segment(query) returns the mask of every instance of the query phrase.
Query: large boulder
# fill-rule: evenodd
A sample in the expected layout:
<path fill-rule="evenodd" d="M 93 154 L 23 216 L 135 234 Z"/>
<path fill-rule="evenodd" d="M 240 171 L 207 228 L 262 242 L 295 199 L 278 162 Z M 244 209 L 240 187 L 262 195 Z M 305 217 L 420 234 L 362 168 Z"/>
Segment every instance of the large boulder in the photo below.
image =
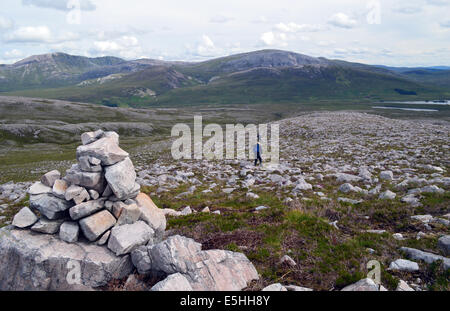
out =
<path fill-rule="evenodd" d="M 438 255 L 411 248 L 406 247 L 402 247 L 401 246 L 400 251 L 404 252 L 410 259 L 417 260 L 421 260 L 429 264 L 430 264 L 437 261 L 443 261 L 444 269 L 450 269 L 450 258 L 448 258 Z"/>
<path fill-rule="evenodd" d="M 110 166 L 105 167 L 105 177 L 109 186 L 118 200 L 125 200 L 137 196 L 139 193 L 140 187 L 136 185 L 136 173 L 132 161 L 128 157 L 120 162 Z"/>
<path fill-rule="evenodd" d="M 80 226 L 83 233 L 88 240 L 92 242 L 96 240 L 104 233 L 115 225 L 116 220 L 112 214 L 106 210 L 104 210 L 85 218 L 79 221 Z"/>
<path fill-rule="evenodd" d="M 144 193 L 140 193 L 135 199 L 137 205 L 141 212 L 140 219 L 144 221 L 155 231 L 156 235 L 161 236 L 165 229 L 167 224 L 165 215 L 163 210 L 158 208 L 149 196 Z"/>
<path fill-rule="evenodd" d="M 117 256 L 122 255 L 129 253 L 133 250 L 139 246 L 144 245 L 151 240 L 154 235 L 154 231 L 143 221 L 139 221 L 132 224 L 126 224 L 119 226 L 115 226 L 111 231 L 108 244 L 108 248 L 114 252 Z"/>
<path fill-rule="evenodd" d="M 0 290 L 5 291 L 12 290 L 16 291 L 25 290 L 89 290 L 107 284 L 110 280 L 123 278 L 132 272 L 133 267 L 129 256 L 117 257 L 106 248 L 80 242 L 72 244 L 68 244 L 53 236 L 34 233 L 30 231 L 18 230 L 9 227 L 0 229 Z"/>
<path fill-rule="evenodd" d="M 193 290 L 198 291 L 238 291 L 248 286 L 248 283 L 259 278 L 256 269 L 244 254 L 221 250 L 214 250 L 202 251 L 200 244 L 191 239 L 177 235 L 170 237 L 166 240 L 158 244 L 146 246 L 141 246 L 132 252 L 132 259 L 133 263 L 138 269 L 139 273 L 170 274 L 180 273 L 187 279 Z"/>
<path fill-rule="evenodd" d="M 58 198 L 50 194 L 42 194 L 38 195 L 34 195 L 30 196 L 30 207 L 38 210 L 38 211 L 49 219 L 52 220 L 63 218 L 67 215 L 67 210 L 73 206 L 73 204 L 63 199 Z"/>
<path fill-rule="evenodd" d="M 113 137 L 103 137 L 89 144 L 84 145 L 77 147 L 77 160 L 81 157 L 92 157 L 96 158 L 100 160 L 102 165 L 105 166 L 112 165 L 122 161 L 130 155 L 120 148 L 118 144 L 118 139 Z"/>

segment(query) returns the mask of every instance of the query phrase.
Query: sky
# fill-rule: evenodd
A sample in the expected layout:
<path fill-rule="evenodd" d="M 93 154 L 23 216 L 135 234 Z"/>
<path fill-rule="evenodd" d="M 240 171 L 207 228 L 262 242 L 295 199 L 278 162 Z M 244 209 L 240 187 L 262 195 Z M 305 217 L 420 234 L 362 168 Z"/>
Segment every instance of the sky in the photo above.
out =
<path fill-rule="evenodd" d="M 430 66 L 441 65 L 450 66 L 450 0 L 255 0 L 182 0 L 126 0 L 0 0 L 0 64 L 10 64 L 32 55 L 59 52 L 92 57 L 103 56 L 115 56 L 127 59 L 150 58 L 165 60 L 199 61 L 238 53 L 264 49 L 281 49 L 318 57 L 392 66 Z"/>

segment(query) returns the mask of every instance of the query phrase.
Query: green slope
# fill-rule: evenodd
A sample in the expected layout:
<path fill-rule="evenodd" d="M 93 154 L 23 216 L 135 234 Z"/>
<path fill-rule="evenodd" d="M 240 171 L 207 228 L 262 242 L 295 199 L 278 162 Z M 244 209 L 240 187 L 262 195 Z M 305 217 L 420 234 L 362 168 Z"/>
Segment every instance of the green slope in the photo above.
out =
<path fill-rule="evenodd" d="M 97 103 L 112 106 L 133 106 L 137 107 L 194 105 L 205 104 L 237 104 L 333 101 L 345 101 L 412 100 L 445 99 L 450 97 L 450 87 L 428 83 L 428 85 L 414 79 L 408 79 L 405 75 L 380 67 L 321 58 L 316 58 L 296 53 L 274 50 L 264 50 L 255 52 L 235 55 L 198 63 L 161 63 L 149 65 L 134 72 L 123 73 L 109 80 L 91 79 L 83 82 L 83 87 L 77 84 L 58 88 L 39 88 L 10 92 L 6 94 Z M 75 64 L 73 68 L 83 68 L 82 64 Z"/>

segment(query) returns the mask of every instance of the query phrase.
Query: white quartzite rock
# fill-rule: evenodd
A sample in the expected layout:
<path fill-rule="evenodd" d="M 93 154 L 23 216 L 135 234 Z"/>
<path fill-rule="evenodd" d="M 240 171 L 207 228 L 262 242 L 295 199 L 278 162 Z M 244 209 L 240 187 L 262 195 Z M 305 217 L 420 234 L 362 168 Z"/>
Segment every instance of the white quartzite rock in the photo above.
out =
<path fill-rule="evenodd" d="M 20 228 L 24 228 L 32 226 L 32 225 L 38 221 L 37 217 L 28 207 L 24 207 L 14 216 L 12 224 L 16 227 Z"/>
<path fill-rule="evenodd" d="M 168 277 L 154 285 L 151 289 L 151 291 L 193 291 L 193 290 L 189 282 L 186 278 L 186 277 L 179 273 L 175 273 L 168 276 Z"/>
<path fill-rule="evenodd" d="M 106 248 L 78 242 L 73 244 L 68 244 L 51 235 L 31 233 L 31 231 L 17 230 L 3 227 L 0 231 L 0 290 L 4 291 L 9 290 L 17 291 L 30 290 L 87 290 L 107 284 L 110 280 L 123 278 L 130 274 L 133 268 L 129 256 L 117 257 Z M 74 270 L 73 265 L 69 265 L 69 261 L 78 262 L 81 268 L 81 284 L 68 284 L 67 279 L 69 272 Z"/>
<path fill-rule="evenodd" d="M 100 199 L 98 200 L 93 200 L 73 206 L 69 211 L 70 216 L 73 220 L 77 220 L 90 215 L 96 212 L 101 210 L 104 206 L 105 199 Z"/>
<path fill-rule="evenodd" d="M 439 237 L 438 243 L 438 247 L 442 250 L 446 257 L 450 255 L 450 235 L 447 235 L 440 238 Z"/>
<path fill-rule="evenodd" d="M 285 287 L 279 283 L 274 283 L 276 284 L 272 284 L 268 286 L 261 290 L 264 291 L 287 291 L 286 287 Z"/>
<path fill-rule="evenodd" d="M 139 194 L 139 187 L 137 187 L 135 182 L 136 178 L 135 170 L 133 164 L 128 157 L 126 159 L 113 165 L 109 166 L 105 168 L 105 177 L 112 191 L 119 200 L 123 200 L 134 197 Z"/>
<path fill-rule="evenodd" d="M 52 188 L 49 187 L 40 182 L 36 182 L 29 188 L 28 193 L 31 195 L 36 195 L 48 193 L 52 192 Z"/>
<path fill-rule="evenodd" d="M 52 190 L 52 194 L 57 197 L 63 199 L 65 199 L 65 193 L 67 189 L 69 186 L 65 180 L 59 179 L 55 181 Z"/>
<path fill-rule="evenodd" d="M 415 262 L 403 259 L 399 259 L 391 263 L 389 269 L 394 270 L 407 271 L 411 272 L 420 270 L 419 269 L 419 265 Z"/>
<path fill-rule="evenodd" d="M 127 224 L 115 227 L 111 230 L 111 234 L 109 238 L 108 244 L 108 248 L 114 252 L 117 256 L 122 255 L 129 253 L 134 249 L 139 246 L 144 245 L 154 236 L 154 232 L 146 223 L 142 221 L 137 222 L 132 224 Z"/>
<path fill-rule="evenodd" d="M 52 171 L 47 173 L 41 177 L 41 182 L 45 185 L 51 188 L 52 188 L 54 184 L 57 179 L 60 179 L 61 175 L 61 174 L 59 171 L 55 170 Z"/>
<path fill-rule="evenodd" d="M 164 231 L 166 227 L 166 219 L 163 210 L 159 209 L 151 199 L 150 197 L 143 193 L 140 193 L 136 198 L 137 205 L 141 212 L 140 219 L 144 221 L 154 230 L 156 235 L 161 235 Z"/>
<path fill-rule="evenodd" d="M 86 145 L 80 146 L 77 149 L 77 158 L 85 156 L 95 157 L 101 161 L 101 164 L 106 166 L 115 164 L 123 160 L 129 156 L 129 154 L 120 148 L 118 145 L 117 139 L 110 137 L 104 137 L 91 143 Z"/>
<path fill-rule="evenodd" d="M 169 274 L 180 273 L 187 279 L 192 287 L 194 291 L 233 291 L 240 290 L 246 287 L 250 281 L 258 279 L 258 275 L 256 270 L 249 260 L 243 254 L 220 250 L 215 250 L 201 251 L 201 245 L 193 240 L 184 237 L 178 236 L 172 236 L 160 243 L 146 247 L 142 246 L 132 252 L 132 261 L 140 273 L 148 273 L 152 272 Z"/>
<path fill-rule="evenodd" d="M 342 291 L 379 291 L 379 287 L 372 279 L 368 278 L 364 279 L 363 279 L 353 284 L 349 285 L 342 289 Z"/>
<path fill-rule="evenodd" d="M 39 195 L 34 195 L 30 197 L 30 207 L 38 210 L 42 214 L 51 220 L 59 219 L 63 217 L 67 214 L 68 209 L 73 206 L 73 204 L 63 199 L 58 198 L 50 194 L 43 194 Z"/>
<path fill-rule="evenodd" d="M 98 238 L 109 229 L 115 225 L 116 221 L 115 217 L 109 212 L 104 210 L 85 218 L 79 221 L 80 226 L 83 233 L 88 240 L 92 242 Z"/>
<path fill-rule="evenodd" d="M 31 230 L 42 233 L 49 234 L 54 234 L 58 232 L 63 220 L 49 220 L 44 217 L 41 217 L 38 222 L 34 224 L 31 228 Z"/>
<path fill-rule="evenodd" d="M 79 227 L 78 223 L 74 222 L 65 222 L 60 226 L 59 236 L 61 240 L 69 243 L 73 243 L 78 241 L 79 231 Z"/>

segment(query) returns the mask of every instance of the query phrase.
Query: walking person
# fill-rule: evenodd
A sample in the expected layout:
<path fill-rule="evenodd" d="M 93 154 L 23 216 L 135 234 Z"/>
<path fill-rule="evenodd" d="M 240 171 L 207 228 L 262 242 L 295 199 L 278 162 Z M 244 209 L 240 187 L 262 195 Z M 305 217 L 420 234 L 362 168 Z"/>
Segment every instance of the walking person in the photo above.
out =
<path fill-rule="evenodd" d="M 262 159 L 261 155 L 262 153 L 262 149 L 261 145 L 259 141 L 259 134 L 258 137 L 258 141 L 256 145 L 254 146 L 255 160 L 255 166 L 257 166 L 259 160 L 259 165 L 262 165 Z"/>

